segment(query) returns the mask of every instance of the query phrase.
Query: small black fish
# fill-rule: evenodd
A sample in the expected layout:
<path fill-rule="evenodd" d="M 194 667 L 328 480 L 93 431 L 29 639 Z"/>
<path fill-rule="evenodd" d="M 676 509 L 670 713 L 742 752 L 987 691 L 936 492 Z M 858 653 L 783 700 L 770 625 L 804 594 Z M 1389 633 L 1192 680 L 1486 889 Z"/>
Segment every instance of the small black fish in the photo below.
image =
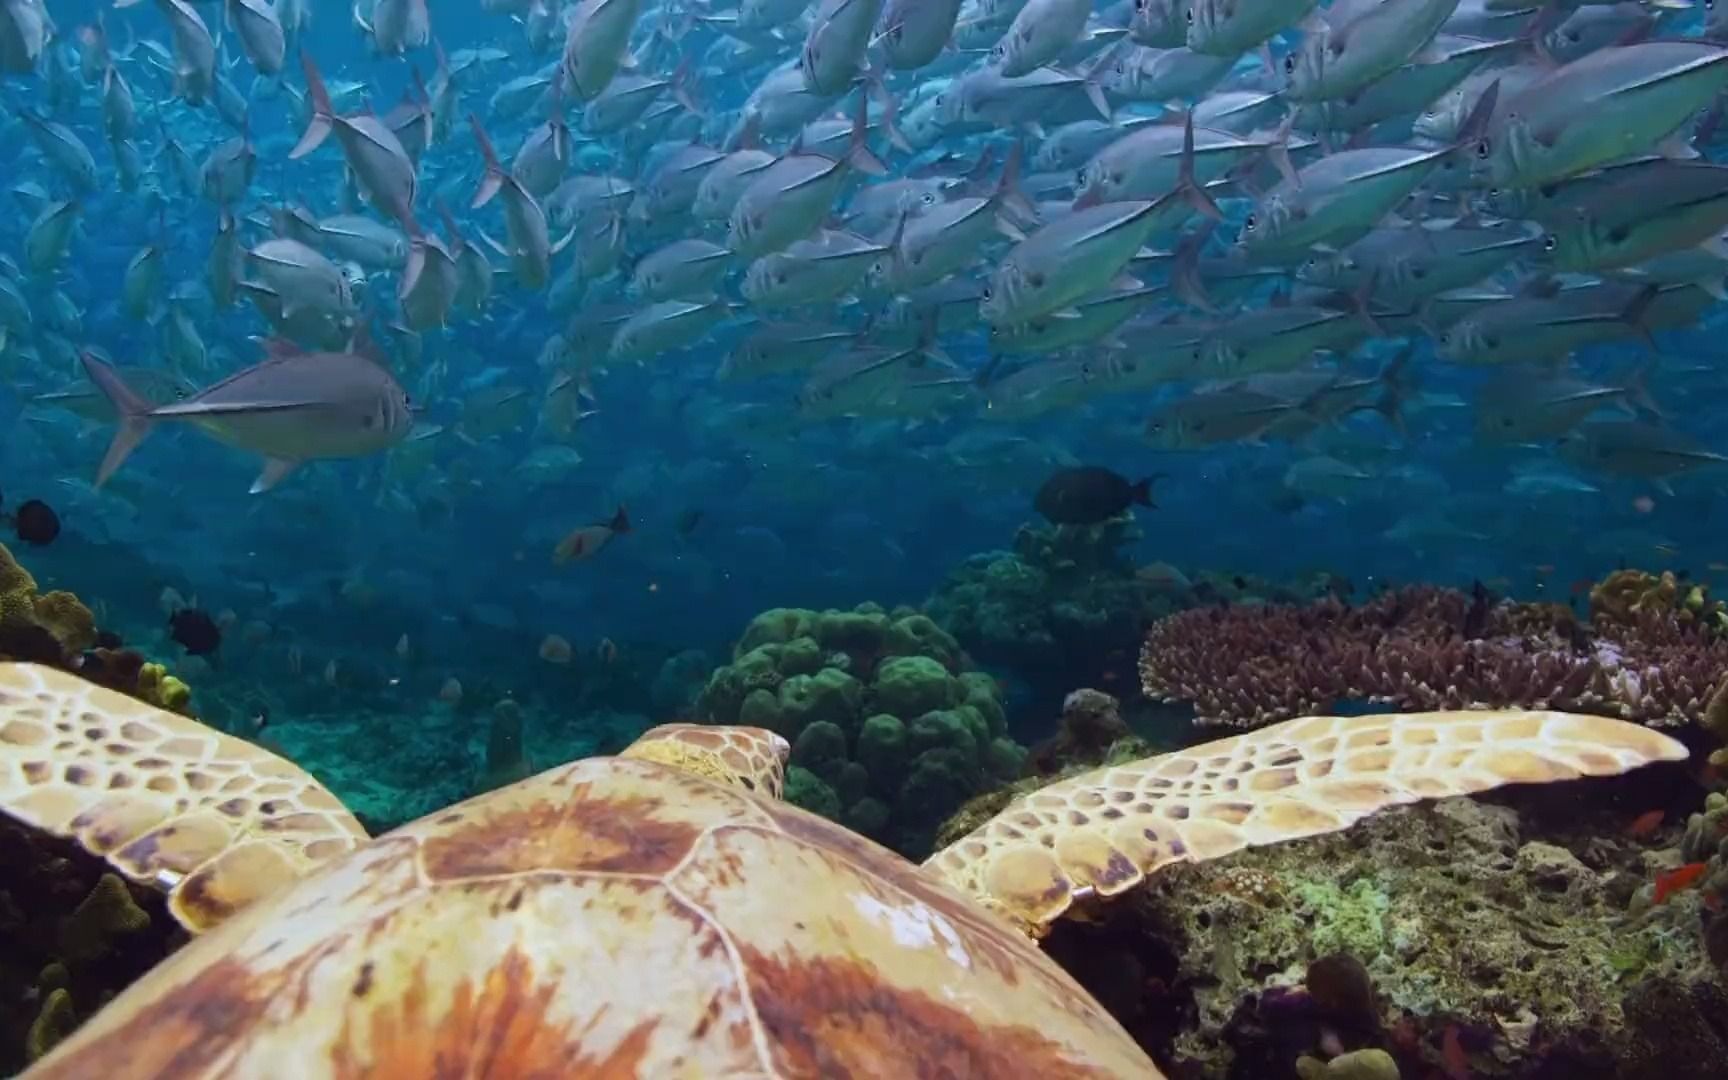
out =
<path fill-rule="evenodd" d="M 22 504 L 9 519 L 21 541 L 34 546 L 45 546 L 52 543 L 58 536 L 62 526 L 55 511 L 41 500 L 32 499 Z"/>
<path fill-rule="evenodd" d="M 1135 503 L 1156 509 L 1151 490 L 1152 484 L 1161 476 L 1155 475 L 1134 483 L 1111 470 L 1101 467 L 1088 466 L 1059 470 L 1041 486 L 1034 500 L 1034 508 L 1053 524 L 1090 525 L 1118 516 Z"/>
<path fill-rule="evenodd" d="M 188 654 L 196 656 L 207 656 L 216 652 L 221 643 L 221 632 L 214 619 L 205 612 L 192 608 L 176 611 L 168 620 L 172 638 L 186 649 Z"/>

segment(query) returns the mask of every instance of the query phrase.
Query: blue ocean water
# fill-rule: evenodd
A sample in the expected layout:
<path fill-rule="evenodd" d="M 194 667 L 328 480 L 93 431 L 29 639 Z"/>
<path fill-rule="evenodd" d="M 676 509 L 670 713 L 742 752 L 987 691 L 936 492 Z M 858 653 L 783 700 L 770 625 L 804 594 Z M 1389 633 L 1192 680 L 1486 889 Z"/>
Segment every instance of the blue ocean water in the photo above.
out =
<path fill-rule="evenodd" d="M 415 340 L 378 330 L 423 424 L 444 429 L 430 444 L 357 460 L 310 463 L 266 495 L 247 494 L 258 460 L 181 425 L 156 432 L 100 493 L 90 483 L 113 428 L 33 399 L 85 385 L 67 346 L 100 348 L 121 365 L 162 366 L 168 304 L 158 299 L 147 321 L 125 315 L 116 298 L 129 261 L 146 244 L 166 245 L 166 282 L 209 351 L 204 366 L 181 374 L 198 386 L 259 359 L 265 321 L 248 305 L 216 310 L 202 284 L 218 211 L 209 201 L 174 189 L 162 139 L 168 131 L 198 159 L 235 132 L 211 110 L 179 103 L 142 43 L 169 44 L 163 11 L 149 5 L 100 13 L 138 100 L 137 142 L 150 172 L 139 191 L 120 191 L 94 86 L 55 106 L 40 75 L 8 79 L 1 163 L 11 184 L 59 184 L 15 114 L 52 112 L 95 151 L 101 187 L 77 201 L 81 223 L 63 263 L 24 282 L 34 305 L 63 296 L 83 318 L 27 352 L 15 333 L 0 394 L 0 486 L 8 505 L 41 497 L 61 513 L 65 535 L 28 559 L 41 579 L 101 601 L 103 622 L 146 649 L 172 658 L 162 591 L 224 617 L 228 635 L 206 685 L 294 686 L 302 698 L 364 687 L 408 713 L 431 701 L 448 677 L 554 702 L 582 692 L 594 664 L 548 665 L 538 653 L 547 634 L 563 637 L 586 659 L 610 641 L 631 657 L 636 711 L 652 715 L 648 668 L 687 648 L 722 658 L 748 619 L 765 608 L 919 604 L 969 555 L 1010 547 L 1040 483 L 1061 464 L 1103 464 L 1132 479 L 1159 473 L 1155 509 L 1138 509 L 1131 561 L 1289 581 L 1326 571 L 1356 583 L 1488 581 L 1505 594 L 1566 599 L 1572 583 L 1625 564 L 1712 575 L 1723 521 L 1716 476 L 1706 472 L 1667 485 L 1571 468 L 1549 444 L 1485 447 L 1472 434 L 1479 390 L 1493 372 L 1442 363 L 1418 332 L 1403 432 L 1369 412 L 1349 415 L 1299 443 L 1250 441 L 1163 452 L 1144 440 L 1145 417 L 1193 390 L 1183 382 L 1004 420 L 977 404 L 923 415 L 802 421 L 796 379 L 718 382 L 721 358 L 750 326 L 747 310 L 699 342 L 641 364 L 593 365 L 593 413 L 568 440 L 581 464 L 539 479 L 523 467 L 550 442 L 535 422 L 549 376 L 535 361 L 572 315 L 620 296 L 617 279 L 593 284 L 574 311 L 500 277 L 486 312 Z M 341 155 L 333 142 L 301 161 L 286 157 L 301 125 L 287 93 L 260 88 L 215 5 L 196 5 L 222 40 L 229 79 L 250 102 L 245 126 L 259 157 L 255 182 L 237 210 L 250 244 L 266 237 L 267 210 L 300 201 L 326 214 L 344 204 Z M 1720 451 L 1715 340 L 1722 313 L 1714 306 L 1692 325 L 1576 350 L 1573 373 L 1608 384 L 1643 368 L 1665 424 Z M 493 90 L 558 58 L 527 49 L 519 21 L 467 4 L 434 11 L 434 35 L 445 52 L 494 47 L 505 57 L 463 76 L 460 111 L 479 111 L 506 155 L 540 118 L 487 116 Z M 436 62 L 428 48 L 402 58 L 376 56 L 341 5 L 318 4 L 301 40 L 330 80 L 363 84 L 341 107 L 387 111 Z M 679 130 L 717 141 L 771 64 L 696 67 L 695 84 L 709 116 Z M 460 207 L 481 174 L 475 145 L 459 121 L 451 138 L 428 149 L 420 168 L 424 220 L 433 191 Z M 640 175 L 649 139 L 578 140 L 576 171 Z M 555 566 L 550 553 L 572 529 L 609 520 L 622 505 L 634 526 L 591 559 Z M 1320 452 L 1348 462 L 1364 476 L 1343 493 L 1293 493 L 1286 471 Z M 984 334 L 945 335 L 942 345 L 961 371 L 984 377 L 992 359 Z M 697 50 L 715 33 L 698 22 L 673 46 L 637 34 L 645 65 Z M 1364 343 L 1336 362 L 1369 377 L 1401 348 L 1393 338 Z M 97 5 L 66 0 L 52 5 L 70 64 L 73 30 L 96 19 Z M 968 131 L 893 167 L 976 151 L 990 137 Z M 0 215 L 0 252 L 21 252 L 31 213 Z M 394 277 L 379 273 L 369 285 L 377 327 L 390 323 Z M 504 233 L 497 207 L 458 212 L 465 229 Z M 1576 483 L 1507 490 L 1525 470 Z M 1030 121 L 1001 134 L 1034 142 L 1045 130 Z M 894 81 L 908 102 L 923 91 L 917 74 Z M 871 317 L 862 303 L 841 313 L 857 323 Z M 1232 78 L 1259 78 L 1251 57 Z M 303 85 L 290 53 L 286 83 Z"/>

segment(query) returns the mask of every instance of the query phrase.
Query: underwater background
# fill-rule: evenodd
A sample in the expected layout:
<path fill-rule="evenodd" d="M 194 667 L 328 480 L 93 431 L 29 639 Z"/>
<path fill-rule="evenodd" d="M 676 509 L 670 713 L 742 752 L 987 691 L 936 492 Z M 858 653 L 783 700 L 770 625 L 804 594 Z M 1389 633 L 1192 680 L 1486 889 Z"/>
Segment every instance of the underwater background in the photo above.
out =
<path fill-rule="evenodd" d="M 1310 3 L 1206 74 L 1156 90 L 1157 54 L 1195 53 L 1145 23 L 1157 3 L 1090 4 L 1043 64 L 1066 96 L 1000 110 L 963 87 L 1026 5 L 968 2 L 941 58 L 905 72 L 867 62 L 796 122 L 777 120 L 762 88 L 797 67 L 816 4 L 747 34 L 732 4 L 663 0 L 636 19 L 625 78 L 659 79 L 651 109 L 614 132 L 583 131 L 584 94 L 558 74 L 574 4 L 433 3 L 429 38 L 382 49 L 377 4 L 277 3 L 289 46 L 279 74 L 256 72 L 228 4 L 46 2 L 57 37 L 0 81 L 0 508 L 10 524 L 0 568 L 0 654 L 61 664 L 267 746 L 312 771 L 375 833 L 569 759 L 616 752 L 653 724 L 675 719 L 766 725 L 794 742 L 787 797 L 917 860 L 1006 800 L 1011 785 L 1310 712 L 1547 704 L 1650 722 L 1707 749 L 1728 732 L 1728 618 L 1713 593 L 1728 582 L 1722 351 L 1726 183 L 1661 254 L 1717 260 L 1679 273 L 1601 259 L 1557 266 L 1542 239 L 1642 198 L 1668 212 L 1670 182 L 1566 194 L 1626 162 L 1715 169 L 1721 85 L 1694 89 L 1670 129 L 1628 139 L 1567 172 L 1470 186 L 1432 174 L 1335 233 L 1268 257 L 1247 238 L 1291 180 L 1336 153 L 1393 147 L 1469 163 L 1476 141 L 1423 141 L 1418 113 L 1503 66 L 1502 102 L 1531 74 L 1649 42 L 1685 41 L 1728 76 L 1711 9 L 1666 3 L 1425 4 L 1434 25 L 1375 78 L 1393 80 L 1471 42 L 1484 56 L 1410 112 L 1355 126 L 1278 99 L 1292 58 L 1318 33 Z M 1573 820 L 1542 800 L 1386 824 L 1158 893 L 1143 918 L 1237 926 L 1277 969 L 1341 951 L 1401 956 L 1414 1011 L 1399 1058 L 1432 1068 L 1405 1076 L 1728 1076 L 1721 968 L 1728 960 L 1720 774 L 1619 781 Z M 927 189 L 932 203 L 976 196 L 1004 219 L 937 298 L 863 278 L 829 298 L 772 310 L 745 290 L 746 258 L 701 291 L 709 322 L 636 354 L 611 335 L 645 306 L 636 269 L 675 240 L 729 241 L 728 222 L 655 202 L 656 170 L 692 147 L 842 154 L 856 103 L 888 176 L 848 175 L 815 221 L 893 259 Z M 219 303 L 222 245 L 297 235 L 306 220 L 353 213 L 400 230 L 378 266 L 335 255 L 345 299 L 293 347 L 376 357 L 410 400 L 412 426 L 376 453 L 322 454 L 255 495 L 256 446 L 167 420 L 98 487 L 117 412 L 86 376 L 104 358 L 155 405 L 180 401 L 266 358 L 265 338 L 297 337 L 278 296 Z M 1194 190 L 1195 168 L 1238 108 L 1256 118 L 1228 136 L 1258 149 L 1199 178 L 1222 220 L 1189 206 L 1110 257 L 1063 254 L 1088 296 L 1133 294 L 1128 317 L 1073 345 L 1016 352 L 1001 343 L 1020 322 L 978 314 L 1018 245 L 1072 213 Z M 1270 998 L 1234 1012 L 1260 971 L 1209 955 L 1147 980 L 1175 986 L 1217 960 L 1206 1005 L 1186 1004 L 1195 1076 L 1295 1076 Z M 1420 918 L 1486 941 L 1503 921 L 1428 878 L 1389 899 L 1373 882 L 1427 873 L 1429 843 L 1480 877 L 1524 881 L 1521 917 L 1548 930 L 1439 989 L 1397 924 Z M 413 215 L 380 206 L 336 143 L 291 157 L 310 116 L 298 55 L 313 56 L 344 117 L 370 111 L 435 132 L 414 163 Z M 630 196 L 545 192 L 551 280 L 516 281 L 515 190 L 471 210 L 485 171 L 469 112 L 507 160 L 561 116 L 556 179 L 617 176 Z M 1404 306 L 1417 256 L 1337 269 L 1367 233 L 1505 229 L 1518 250 L 1457 289 Z M 399 293 L 411 235 L 424 228 L 490 253 L 489 296 L 411 330 Z M 1505 357 L 1441 323 L 1445 304 L 1558 303 L 1594 288 L 1611 295 L 1562 311 L 1565 333 Z M 1139 126 L 1181 128 L 1151 192 L 1109 188 L 1088 163 Z M 729 369 L 749 335 L 777 322 L 845 329 L 837 344 L 752 379 Z M 209 101 L 187 101 L 182 13 L 197 12 L 221 44 Z M 1624 1045 L 1678 1030 L 1671 1056 L 1554 1049 L 1604 1023 Z M 1350 329 L 1292 345 L 1250 320 L 1298 308 Z M 1582 1002 L 1541 1038 L 1516 1030 L 1520 992 Z M 1139 380 L 1121 372 L 1193 339 L 1192 364 Z M 826 395 L 889 369 L 895 383 L 825 412 Z M 1261 891 L 1294 897 L 1291 921 L 1251 915 Z M 1322 883 L 1283 880 L 1317 860 L 1358 861 Z M 874 186 L 915 180 L 887 211 L 859 211 Z M 1626 1005 L 1621 991 L 1661 977 L 1661 1001 Z M 113 78 L 130 82 L 124 137 L 116 137 Z M 1509 143 L 1509 113 L 1490 102 L 1479 122 Z M 1322 4 L 1338 26 L 1373 4 Z M 1190 1039 L 1148 1021 L 1148 1046 Z M 78 221 L 57 243 L 46 232 L 60 211 Z M 1562 981 L 1559 955 L 1593 957 Z M 59 131 L 88 147 L 86 176 Z M 1074 317 L 1066 300 L 1029 318 Z"/>

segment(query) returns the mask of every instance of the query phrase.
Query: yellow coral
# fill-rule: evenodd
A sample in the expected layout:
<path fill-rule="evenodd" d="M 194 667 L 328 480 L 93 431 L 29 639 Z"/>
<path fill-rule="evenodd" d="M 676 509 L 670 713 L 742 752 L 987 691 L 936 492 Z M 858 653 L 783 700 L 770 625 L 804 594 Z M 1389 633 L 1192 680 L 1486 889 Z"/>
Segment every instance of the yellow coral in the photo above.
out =
<path fill-rule="evenodd" d="M 57 590 L 35 597 L 32 607 L 35 620 L 51 632 L 69 651 L 82 652 L 95 644 L 97 633 L 93 613 L 71 592 Z"/>
<path fill-rule="evenodd" d="M 33 603 L 37 589 L 36 580 L 15 559 L 11 553 L 4 545 L 0 545 L 0 624 L 12 624 L 22 620 L 30 620 L 34 618 Z"/>
<path fill-rule="evenodd" d="M 28 1029 L 25 1044 L 26 1061 L 33 1062 L 44 1056 L 75 1029 L 78 1021 L 70 994 L 66 989 L 60 988 L 51 992 Z"/>
<path fill-rule="evenodd" d="M 157 663 L 145 663 L 141 669 L 137 678 L 136 695 L 157 707 L 185 713 L 189 704 L 191 693 L 189 686 L 175 676 L 169 674 L 164 665 Z"/>
<path fill-rule="evenodd" d="M 1673 610 L 1679 597 L 1679 584 L 1673 572 L 1665 572 L 1659 576 L 1641 570 L 1623 569 L 1610 573 L 1604 580 L 1592 587 L 1590 594 L 1590 610 L 1593 617 L 1618 622 L 1630 621 L 1640 612 L 1656 610 Z"/>

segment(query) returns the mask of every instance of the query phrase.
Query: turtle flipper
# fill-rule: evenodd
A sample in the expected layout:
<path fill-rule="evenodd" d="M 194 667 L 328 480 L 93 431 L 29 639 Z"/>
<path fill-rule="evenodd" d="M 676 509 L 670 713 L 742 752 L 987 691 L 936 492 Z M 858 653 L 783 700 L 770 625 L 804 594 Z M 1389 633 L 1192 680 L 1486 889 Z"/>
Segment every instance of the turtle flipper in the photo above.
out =
<path fill-rule="evenodd" d="M 930 859 L 925 867 L 1034 936 L 1039 936 L 1079 898 L 1117 896 L 1169 863 L 1219 858 L 1241 849 L 1341 830 L 1378 810 L 1423 799 L 1474 793 L 1512 783 L 1538 783 L 1623 773 L 1650 763 L 1685 759 L 1683 745 L 1646 727 L 1602 717 L 1546 711 L 1499 710 L 1299 718 L 1229 738 L 1073 777 L 1017 799 L 994 818 Z"/>
<path fill-rule="evenodd" d="M 172 914 L 192 932 L 205 931 L 261 896 L 273 893 L 325 861 L 367 841 L 363 828 L 334 796 L 298 766 L 258 746 L 56 670 L 34 664 L 0 663 L 0 813 L 56 836 L 71 838 L 130 878 L 165 890 Z"/>

